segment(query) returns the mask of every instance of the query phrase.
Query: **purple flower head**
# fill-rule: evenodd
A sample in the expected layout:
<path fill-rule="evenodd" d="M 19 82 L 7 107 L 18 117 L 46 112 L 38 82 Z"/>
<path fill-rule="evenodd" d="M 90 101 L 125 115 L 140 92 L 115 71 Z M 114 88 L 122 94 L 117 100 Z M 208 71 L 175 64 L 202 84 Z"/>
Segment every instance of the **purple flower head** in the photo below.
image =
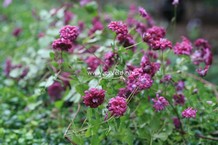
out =
<path fill-rule="evenodd" d="M 148 14 L 144 8 L 140 7 L 139 6 L 138 11 L 139 13 L 141 17 L 142 17 L 147 20 L 148 26 L 153 26 L 154 24 L 154 22 L 150 15 Z"/>
<path fill-rule="evenodd" d="M 22 30 L 21 28 L 16 28 L 12 31 L 14 32 L 12 33 L 14 37 L 17 37 L 21 34 Z"/>
<path fill-rule="evenodd" d="M 178 41 L 174 47 L 174 53 L 178 55 L 190 55 L 192 51 L 192 45 L 190 41 L 185 37 L 183 35 L 182 40 L 183 41 L 179 43 Z"/>
<path fill-rule="evenodd" d="M 127 25 L 130 27 L 132 27 L 136 25 L 137 24 L 137 20 L 134 18 L 130 16 L 128 16 L 126 20 Z"/>
<path fill-rule="evenodd" d="M 134 46 L 135 42 L 133 38 L 130 34 L 125 35 L 121 34 L 120 33 L 117 37 L 118 40 L 120 44 L 121 44 L 125 47 L 128 47 L 128 49 L 135 50 L 136 48 L 136 46 Z"/>
<path fill-rule="evenodd" d="M 113 21 L 109 23 L 108 28 L 113 31 L 116 32 L 117 36 L 118 34 L 127 35 L 128 31 L 126 23 L 125 25 L 122 21 Z"/>
<path fill-rule="evenodd" d="M 184 81 L 181 81 L 181 80 L 177 82 L 176 85 L 176 91 L 179 93 L 183 91 L 185 87 L 185 85 Z"/>
<path fill-rule="evenodd" d="M 80 21 L 78 22 L 79 32 L 82 32 L 83 31 L 85 26 L 84 22 Z"/>
<path fill-rule="evenodd" d="M 174 104 L 177 105 L 184 105 L 185 103 L 185 96 L 182 94 L 176 94 L 173 96 L 174 102 Z"/>
<path fill-rule="evenodd" d="M 200 38 L 196 40 L 194 44 L 195 44 L 196 47 L 201 48 L 209 48 L 210 50 L 211 47 L 208 42 L 208 41 L 202 38 Z"/>
<path fill-rule="evenodd" d="M 204 69 L 200 68 L 196 69 L 197 73 L 201 76 L 203 77 L 206 76 L 207 73 L 210 66 L 208 65 L 206 65 Z"/>
<path fill-rule="evenodd" d="M 108 71 L 115 62 L 117 56 L 118 55 L 112 52 L 107 52 L 104 56 L 104 60 L 103 71 L 106 72 Z"/>
<path fill-rule="evenodd" d="M 74 15 L 71 11 L 65 11 L 64 14 L 64 24 L 67 25 L 69 24 L 72 19 Z"/>
<path fill-rule="evenodd" d="M 147 29 L 147 25 L 141 22 L 135 22 L 136 24 L 136 30 L 142 37 L 144 33 L 144 31 L 145 33 Z"/>
<path fill-rule="evenodd" d="M 144 8 L 140 7 L 138 9 L 139 13 L 142 17 L 147 19 L 149 16 L 149 15 Z"/>
<path fill-rule="evenodd" d="M 62 96 L 62 92 L 63 94 L 64 89 L 61 84 L 61 83 L 56 81 L 50 86 L 49 86 L 47 90 L 48 94 L 53 102 L 54 101 L 55 101 L 61 98 Z"/>
<path fill-rule="evenodd" d="M 191 107 L 190 107 L 186 109 L 182 112 L 182 116 L 186 118 L 195 118 L 196 116 L 196 114 L 197 110 L 196 110 Z"/>
<path fill-rule="evenodd" d="M 91 107 L 92 108 L 96 108 L 104 102 L 105 95 L 105 91 L 101 89 L 93 88 L 90 89 L 86 91 L 85 92 L 85 96 L 83 96 L 83 103 L 87 106 Z"/>
<path fill-rule="evenodd" d="M 117 96 L 118 97 L 112 98 L 110 99 L 108 105 L 108 109 L 110 112 L 112 116 L 114 116 L 118 117 L 123 116 L 127 109 L 127 103 L 125 98 Z"/>
<path fill-rule="evenodd" d="M 93 17 L 92 23 L 93 27 L 89 30 L 88 35 L 89 33 L 89 36 L 93 34 L 98 30 L 103 30 L 104 28 L 103 24 L 101 22 L 99 17 L 95 17 L 94 19 Z"/>
<path fill-rule="evenodd" d="M 179 0 L 173 0 L 172 5 L 178 5 L 179 4 Z"/>
<path fill-rule="evenodd" d="M 157 50 L 161 49 L 162 50 L 166 50 L 168 48 L 172 48 L 172 44 L 170 40 L 169 42 L 169 40 L 164 38 L 160 38 L 159 40 L 155 40 L 150 42 L 150 46 L 153 50 Z"/>
<path fill-rule="evenodd" d="M 160 111 L 165 109 L 165 107 L 169 105 L 169 103 L 164 97 L 160 96 L 160 98 L 157 94 L 156 99 L 152 99 L 153 103 L 154 103 L 153 106 L 155 109 L 155 111 Z"/>
<path fill-rule="evenodd" d="M 67 26 L 62 27 L 60 31 L 60 37 L 66 39 L 68 39 L 73 42 L 74 41 L 75 41 L 79 34 L 79 29 L 75 26 L 65 25 Z"/>
<path fill-rule="evenodd" d="M 205 50 L 204 48 L 202 52 L 203 56 L 203 59 L 206 65 L 211 65 L 213 60 L 213 56 L 211 50 L 209 48 L 205 48 Z"/>
<path fill-rule="evenodd" d="M 3 5 L 3 7 L 8 7 L 12 2 L 12 0 L 4 0 Z"/>
<path fill-rule="evenodd" d="M 126 83 L 127 85 L 127 89 L 131 91 L 136 91 L 137 94 L 136 88 L 138 91 L 147 89 L 151 87 L 153 83 L 153 81 L 150 75 L 145 73 L 144 73 L 142 68 L 135 68 L 130 74 L 128 77 L 128 79 Z"/>
<path fill-rule="evenodd" d="M 7 58 L 5 62 L 4 72 L 7 77 L 8 77 L 12 69 L 12 63 L 10 58 Z"/>
<path fill-rule="evenodd" d="M 181 123 L 179 118 L 177 117 L 173 117 L 173 123 L 176 129 L 180 128 L 181 127 Z"/>
<path fill-rule="evenodd" d="M 143 34 L 143 40 L 148 43 L 150 43 L 154 41 L 155 40 L 159 40 L 161 38 L 165 37 L 166 32 L 164 28 L 156 26 L 154 26 L 152 27 L 148 29 L 147 29 L 146 33 Z"/>
<path fill-rule="evenodd" d="M 160 66 L 160 64 L 155 62 L 150 62 L 150 61 L 147 55 L 144 55 L 141 60 L 141 61 L 140 65 L 143 70 L 143 72 L 144 72 L 151 75 L 153 77 L 158 70 L 159 70 Z"/>
<path fill-rule="evenodd" d="M 91 2 L 91 0 L 80 0 L 80 6 L 84 6 Z"/>
<path fill-rule="evenodd" d="M 99 65 L 101 64 L 101 60 L 98 58 L 94 56 L 90 56 L 84 61 L 86 62 L 88 66 L 88 70 L 92 72 L 94 72 Z"/>
<path fill-rule="evenodd" d="M 68 51 L 69 52 L 72 48 L 72 44 L 70 40 L 62 38 L 60 38 L 55 40 L 54 40 L 52 44 L 53 49 L 59 51 Z"/>
<path fill-rule="evenodd" d="M 166 83 L 171 81 L 172 80 L 172 76 L 169 74 L 165 75 L 160 81 L 160 83 Z"/>
<path fill-rule="evenodd" d="M 198 65 L 203 62 L 204 62 L 204 58 L 203 57 L 204 53 L 203 55 L 201 50 L 196 50 L 191 56 L 191 58 L 192 62 L 196 65 Z"/>
<path fill-rule="evenodd" d="M 46 35 L 42 32 L 39 32 L 38 34 L 38 38 L 41 38 L 45 36 Z"/>
<path fill-rule="evenodd" d="M 28 73 L 29 72 L 29 68 L 27 67 L 26 66 L 23 70 L 21 76 L 20 74 L 20 79 L 24 78 Z"/>

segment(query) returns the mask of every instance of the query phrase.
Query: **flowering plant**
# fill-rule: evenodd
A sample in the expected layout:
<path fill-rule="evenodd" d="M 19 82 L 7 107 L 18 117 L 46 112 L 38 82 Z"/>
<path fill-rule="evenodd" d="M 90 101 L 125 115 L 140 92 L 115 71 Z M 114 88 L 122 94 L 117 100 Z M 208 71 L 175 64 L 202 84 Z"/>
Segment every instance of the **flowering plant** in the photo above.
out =
<path fill-rule="evenodd" d="M 217 87 L 203 79 L 211 67 L 213 58 L 211 48 L 208 41 L 202 38 L 191 40 L 188 37 L 182 36 L 182 42 L 176 42 L 170 35 L 164 26 L 159 26 L 155 22 L 150 14 L 142 7 L 137 8 L 132 6 L 126 16 L 117 18 L 107 14 L 98 13 L 96 2 L 86 1 L 81 1 L 81 6 L 76 5 L 72 7 L 73 13 L 69 10 L 69 4 L 46 14 L 51 18 L 47 23 L 52 26 L 53 31 L 49 30 L 45 31 L 45 35 L 38 35 L 39 44 L 44 48 L 42 53 L 49 54 L 44 57 L 40 56 L 40 49 L 33 57 L 43 61 L 28 66 L 16 65 L 12 63 L 10 59 L 7 59 L 4 69 L 5 77 L 25 87 L 29 84 L 34 84 L 33 79 L 42 78 L 38 83 L 34 89 L 34 96 L 40 97 L 44 95 L 49 97 L 44 105 L 50 104 L 54 104 L 54 107 L 60 109 L 72 106 L 72 110 L 67 115 L 69 124 L 64 134 L 65 139 L 73 144 L 132 144 L 176 144 L 199 143 L 199 138 L 203 139 L 207 139 L 207 143 L 211 143 L 218 138 L 211 137 L 217 128 L 216 120 L 217 104 Z M 196 69 L 196 73 L 188 69 L 191 63 Z M 87 19 L 82 20 L 84 13 L 88 15 Z M 14 72 L 20 72 L 19 75 L 14 75 Z M 64 21 L 56 19 L 64 17 Z M 81 10 L 83 14 L 79 14 L 78 10 Z M 74 118 L 69 122 L 70 117 Z"/>

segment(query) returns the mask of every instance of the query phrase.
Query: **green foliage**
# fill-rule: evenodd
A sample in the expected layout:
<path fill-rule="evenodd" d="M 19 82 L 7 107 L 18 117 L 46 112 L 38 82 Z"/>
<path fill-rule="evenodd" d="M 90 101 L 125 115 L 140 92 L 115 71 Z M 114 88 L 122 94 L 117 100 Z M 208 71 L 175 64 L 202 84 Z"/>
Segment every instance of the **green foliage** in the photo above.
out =
<path fill-rule="evenodd" d="M 63 137 L 69 123 L 70 127 L 66 135 L 71 141 L 78 145 L 87 144 L 96 145 L 103 144 L 107 145 L 116 144 L 130 145 L 151 144 L 217 144 L 211 140 L 199 139 L 196 134 L 202 135 L 213 138 L 217 137 L 218 123 L 217 125 L 218 115 L 217 117 L 218 108 L 214 86 L 203 83 L 195 78 L 188 76 L 186 72 L 190 63 L 188 57 L 184 56 L 179 58 L 168 50 L 163 53 L 159 52 L 163 60 L 157 60 L 161 62 L 170 56 L 171 66 L 169 67 L 162 63 L 161 68 L 154 77 L 154 83 L 151 89 L 145 90 L 132 98 L 128 103 L 128 109 L 124 116 L 120 117 L 111 117 L 107 109 L 107 103 L 109 99 L 116 96 L 119 89 L 125 87 L 125 83 L 126 75 L 102 75 L 102 65 L 95 70 L 99 75 L 93 76 L 89 74 L 86 64 L 80 55 L 86 56 L 87 54 L 72 55 L 65 52 L 53 52 L 51 48 L 52 41 L 57 38 L 60 29 L 63 25 L 64 7 L 60 7 L 58 3 L 52 1 L 32 0 L 31 1 L 25 0 L 25 5 L 20 4 L 20 1 L 15 1 L 8 7 L 0 10 L 1 14 L 0 20 L 7 15 L 7 19 L 0 23 L 0 31 L 2 35 L 0 39 L 0 52 L 2 55 L 0 62 L 4 62 L 5 58 L 10 56 L 15 64 L 27 65 L 29 69 L 28 75 L 24 78 L 19 80 L 6 77 L 2 68 L 0 70 L 0 105 L 0 144 L 7 145 L 13 145 L 20 144 L 27 145 L 68 144 L 69 142 Z M 97 31 L 91 36 L 87 35 L 88 31 L 92 26 L 92 22 L 93 17 L 105 15 L 98 13 L 98 6 L 96 2 L 92 2 L 81 8 L 76 2 L 70 10 L 75 14 L 73 20 L 69 23 L 76 26 L 81 19 L 86 25 L 84 32 L 81 32 L 80 37 L 77 43 L 84 47 L 88 50 L 92 45 L 99 45 L 100 47 L 95 54 L 99 58 L 109 51 L 116 51 L 119 56 L 118 63 L 109 70 L 113 72 L 124 70 L 127 63 L 130 62 L 134 65 L 139 66 L 141 58 L 143 55 L 142 51 L 148 50 L 148 45 L 142 42 L 141 37 L 132 30 L 131 33 L 134 37 L 136 41 L 137 51 L 134 52 L 116 43 L 114 34 L 105 28 L 103 31 Z M 172 97 L 175 93 L 175 84 L 160 85 L 160 79 L 167 73 L 171 74 L 174 81 L 184 80 L 186 84 L 184 94 L 187 98 L 187 103 L 183 106 L 172 107 L 173 103 Z M 82 97 L 85 91 L 93 87 L 99 87 L 106 90 L 106 94 L 105 103 L 94 109 L 84 106 Z M 56 81 L 60 82 L 60 74 L 63 72 L 70 72 L 70 85 L 62 95 L 61 99 L 54 101 L 48 96 L 47 91 L 48 87 Z M 161 112 L 155 112 L 153 108 L 151 98 L 155 98 L 155 93 L 162 89 L 164 95 L 169 101 L 171 105 Z M 126 10 L 118 10 L 111 6 L 106 5 L 105 8 L 105 13 L 110 15 L 114 20 L 125 20 L 127 16 Z M 197 115 L 195 119 L 186 119 L 181 117 L 181 112 L 185 109 L 191 106 L 198 110 Z M 172 117 L 179 116 L 183 125 L 183 130 L 175 129 L 172 119 Z M 13 37 L 11 34 L 15 27 L 22 27 L 23 31 L 19 37 Z M 21 70 L 14 70 L 9 76 L 17 77 L 22 73 Z M 54 17 L 50 9 L 54 7 L 60 8 Z M 61 64 L 56 61 L 58 56 L 65 61 Z M 207 77 L 215 82 L 216 75 L 212 75 Z M 30 11 L 34 8 L 36 11 L 36 16 L 32 16 Z M 41 38 L 37 38 L 40 31 L 46 35 Z M 198 88 L 198 93 L 193 95 L 193 90 Z M 108 26 L 101 16 L 104 26 Z M 190 68 L 189 72 L 194 72 Z M 216 70 L 212 68 L 215 74 Z"/>

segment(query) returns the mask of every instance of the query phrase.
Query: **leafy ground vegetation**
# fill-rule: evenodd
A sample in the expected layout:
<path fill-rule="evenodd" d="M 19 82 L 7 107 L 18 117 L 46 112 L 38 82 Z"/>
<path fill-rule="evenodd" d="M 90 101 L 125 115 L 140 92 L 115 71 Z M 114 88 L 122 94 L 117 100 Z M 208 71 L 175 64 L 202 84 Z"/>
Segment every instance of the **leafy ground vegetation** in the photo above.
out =
<path fill-rule="evenodd" d="M 118 10 L 111 6 L 106 6 L 100 11 L 96 2 L 87 0 L 83 0 L 78 3 L 73 2 L 65 3 L 56 3 L 52 1 L 32 0 L 22 4 L 18 1 L 5 0 L 0 11 L 0 29 L 1 33 L 0 44 L 1 61 L 0 90 L 0 144 L 7 145 L 19 145 L 76 144 L 80 145 L 87 144 L 98 145 L 103 144 L 108 145 L 121 144 L 136 145 L 187 144 L 191 145 L 202 144 L 214 145 L 218 143 L 218 104 L 218 94 L 216 85 L 204 79 L 213 67 L 214 58 L 211 51 L 213 46 L 209 44 L 210 40 L 206 40 L 202 38 L 192 39 L 182 35 L 180 40 L 174 40 L 172 32 L 176 33 L 176 12 L 173 21 L 165 26 L 160 26 L 144 8 L 132 5 L 128 10 Z M 175 9 L 179 3 L 175 0 L 173 4 Z"/>

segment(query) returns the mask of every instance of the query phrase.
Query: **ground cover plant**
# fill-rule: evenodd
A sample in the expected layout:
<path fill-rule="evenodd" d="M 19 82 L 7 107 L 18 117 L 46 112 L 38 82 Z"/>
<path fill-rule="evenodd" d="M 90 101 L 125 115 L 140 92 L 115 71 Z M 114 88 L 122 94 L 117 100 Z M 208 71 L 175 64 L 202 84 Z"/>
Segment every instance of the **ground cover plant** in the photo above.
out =
<path fill-rule="evenodd" d="M 100 11 L 95 1 L 83 0 L 78 3 L 63 3 L 60 7 L 57 3 L 52 10 L 40 10 L 40 7 L 46 7 L 38 0 L 39 8 L 33 9 L 31 14 L 23 13 L 12 16 L 11 12 L 17 3 L 5 0 L 1 26 L 2 37 L 0 45 L 2 57 L 0 95 L 1 106 L 0 111 L 1 116 L 0 123 L 0 144 L 90 144 L 94 145 L 103 144 L 127 144 L 132 145 L 151 144 L 217 144 L 218 140 L 217 108 L 218 94 L 216 85 L 204 79 L 211 68 L 214 60 L 210 41 L 203 38 L 192 39 L 187 36 L 181 36 L 181 40 L 175 40 L 172 33 L 176 33 L 176 14 L 170 23 L 165 26 L 159 25 L 143 7 L 133 5 L 126 11 L 116 9 L 111 6 L 106 6 Z M 21 19 L 15 25 L 10 23 L 14 18 Z M 177 0 L 171 4 L 176 8 L 180 4 Z M 30 7 L 34 3 L 29 2 Z"/>

